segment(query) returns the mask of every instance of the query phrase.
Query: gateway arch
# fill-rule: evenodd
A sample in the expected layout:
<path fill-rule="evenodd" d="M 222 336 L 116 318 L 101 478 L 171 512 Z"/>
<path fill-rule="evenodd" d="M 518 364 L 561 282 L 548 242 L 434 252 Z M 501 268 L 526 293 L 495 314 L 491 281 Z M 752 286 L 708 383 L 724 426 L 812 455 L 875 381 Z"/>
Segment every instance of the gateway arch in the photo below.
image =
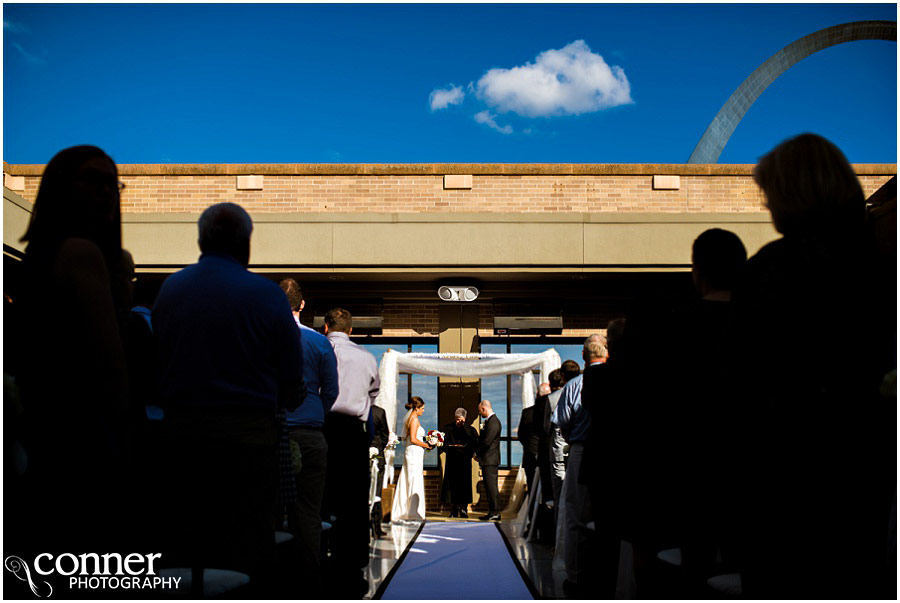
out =
<path fill-rule="evenodd" d="M 732 94 L 709 125 L 689 158 L 688 163 L 712 164 L 717 162 L 722 151 L 739 123 L 754 102 L 771 83 L 794 64 L 816 52 L 841 43 L 863 40 L 884 40 L 897 42 L 897 25 L 895 21 L 859 21 L 832 26 L 805 36 L 783 48 L 757 68 Z"/>

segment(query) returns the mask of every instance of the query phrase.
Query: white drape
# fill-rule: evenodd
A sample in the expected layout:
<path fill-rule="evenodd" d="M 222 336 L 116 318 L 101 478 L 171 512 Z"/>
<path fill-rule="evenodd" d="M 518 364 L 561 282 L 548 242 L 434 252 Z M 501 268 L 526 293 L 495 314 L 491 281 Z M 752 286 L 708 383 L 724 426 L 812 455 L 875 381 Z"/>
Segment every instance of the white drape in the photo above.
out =
<path fill-rule="evenodd" d="M 390 350 L 384 353 L 379 370 L 381 385 L 380 391 L 375 403 L 386 411 L 388 423 L 398 434 L 396 427 L 397 416 L 403 416 L 398 406 L 406 404 L 406 400 L 397 401 L 397 388 L 398 376 L 400 372 L 434 376 L 480 378 L 516 374 L 526 377 L 522 379 L 522 395 L 523 407 L 528 407 L 533 404 L 536 393 L 534 379 L 530 377 L 533 369 L 539 366 L 541 383 L 548 381 L 549 373 L 560 366 L 560 358 L 557 352 L 552 348 L 537 354 L 442 354 L 402 353 Z"/>

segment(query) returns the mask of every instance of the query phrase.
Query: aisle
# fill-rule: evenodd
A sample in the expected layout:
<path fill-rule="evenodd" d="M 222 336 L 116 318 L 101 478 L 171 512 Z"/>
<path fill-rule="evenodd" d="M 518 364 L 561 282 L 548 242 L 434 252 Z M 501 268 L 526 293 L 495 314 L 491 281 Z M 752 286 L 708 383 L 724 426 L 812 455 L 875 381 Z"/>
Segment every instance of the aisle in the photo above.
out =
<path fill-rule="evenodd" d="M 380 598 L 394 600 L 413 600 L 442 599 L 461 600 L 476 599 L 499 600 L 534 599 L 496 524 L 492 522 L 427 522 L 383 590 Z"/>

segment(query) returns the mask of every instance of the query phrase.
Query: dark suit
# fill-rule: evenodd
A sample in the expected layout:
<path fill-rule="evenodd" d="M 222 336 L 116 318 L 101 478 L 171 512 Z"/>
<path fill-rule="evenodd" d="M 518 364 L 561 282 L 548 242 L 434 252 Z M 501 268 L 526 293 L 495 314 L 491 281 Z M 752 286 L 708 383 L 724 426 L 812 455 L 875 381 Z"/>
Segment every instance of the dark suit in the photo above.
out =
<path fill-rule="evenodd" d="M 526 473 L 527 484 L 529 493 L 533 491 L 534 485 L 534 473 L 538 463 L 539 445 L 540 439 L 537 430 L 537 424 L 533 421 L 535 406 L 531 406 L 523 409 L 517 431 L 517 437 L 523 448 L 523 468 Z"/>
<path fill-rule="evenodd" d="M 542 497 L 543 501 L 554 500 L 551 477 L 550 448 L 550 436 L 544 425 L 544 417 L 550 414 L 548 394 L 536 397 L 532 415 L 532 428 L 538 439 L 537 463 L 540 470 Z"/>
<path fill-rule="evenodd" d="M 371 407 L 372 423 L 372 437 L 371 446 L 379 449 L 379 470 L 384 471 L 384 450 L 389 439 L 390 433 L 386 416 L 386 411 L 382 408 L 374 405 Z"/>
<path fill-rule="evenodd" d="M 607 363 L 586 366 L 583 374 L 582 403 L 591 417 L 591 428 L 584 446 L 579 482 L 588 486 L 595 529 L 587 546 L 577 552 L 586 559 L 585 565 L 594 568 L 584 585 L 580 583 L 586 596 L 607 599 L 615 598 L 618 575 L 620 544 L 621 539 L 626 536 L 624 519 L 630 511 L 628 506 L 619 495 L 610 496 L 627 480 L 627 456 L 621 452 L 628 449 L 630 440 L 621 438 L 624 428 L 622 410 L 629 400 L 622 364 L 623 354 L 616 352 Z"/>
<path fill-rule="evenodd" d="M 500 446 L 501 424 L 497 415 L 493 414 L 485 421 L 480 433 L 478 443 L 478 457 L 481 465 L 484 485 L 489 505 L 488 515 L 500 514 L 500 502 L 498 482 L 498 467 L 500 463 Z"/>
<path fill-rule="evenodd" d="M 371 418 L 371 441 L 370 446 L 378 449 L 378 471 L 377 482 L 379 485 L 377 489 L 379 497 L 383 480 L 385 466 L 384 450 L 389 439 L 390 433 L 386 416 L 385 410 L 373 404 L 370 410 Z M 382 514 L 382 509 L 381 502 L 377 502 L 374 506 L 372 514 L 372 519 L 376 526 L 380 526 Z"/>

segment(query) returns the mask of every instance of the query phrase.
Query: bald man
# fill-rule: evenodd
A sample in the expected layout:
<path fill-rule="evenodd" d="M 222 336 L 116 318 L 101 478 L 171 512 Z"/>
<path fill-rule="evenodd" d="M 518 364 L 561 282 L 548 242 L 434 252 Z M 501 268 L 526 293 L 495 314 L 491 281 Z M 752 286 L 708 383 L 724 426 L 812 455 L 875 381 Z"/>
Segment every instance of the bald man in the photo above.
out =
<path fill-rule="evenodd" d="M 483 399 L 478 408 L 479 414 L 484 420 L 479 436 L 477 450 L 477 456 L 481 467 L 485 491 L 488 499 L 489 509 L 488 514 L 479 519 L 483 520 L 500 521 L 500 502 L 498 482 L 498 469 L 500 462 L 500 446 L 501 424 L 499 419 L 493 411 L 491 402 Z"/>

